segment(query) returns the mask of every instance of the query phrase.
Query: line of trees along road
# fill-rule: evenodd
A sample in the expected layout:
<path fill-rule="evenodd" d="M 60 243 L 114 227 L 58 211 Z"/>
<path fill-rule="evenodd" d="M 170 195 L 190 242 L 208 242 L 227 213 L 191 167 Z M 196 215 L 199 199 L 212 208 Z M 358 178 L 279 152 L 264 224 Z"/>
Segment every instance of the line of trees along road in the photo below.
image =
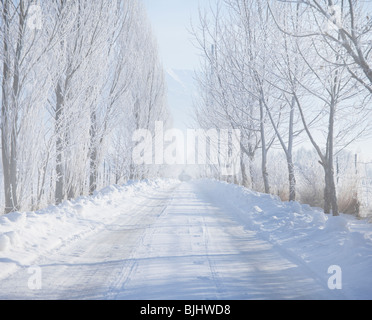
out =
<path fill-rule="evenodd" d="M 242 130 L 242 183 L 255 189 L 257 184 L 252 169 L 246 170 L 246 158 L 250 167 L 258 156 L 261 160 L 261 191 L 268 193 L 273 192 L 268 171 L 268 152 L 278 145 L 285 155 L 288 178 L 288 200 L 297 200 L 297 182 L 294 158 L 294 147 L 306 141 L 316 152 L 319 164 L 323 169 L 324 183 L 323 205 L 325 212 L 339 215 L 337 188 L 335 180 L 335 158 L 356 140 L 369 134 L 372 84 L 371 48 L 372 34 L 371 6 L 365 1 L 349 0 L 300 0 L 296 1 L 276 0 L 226 0 L 217 2 L 204 12 L 200 12 L 198 25 L 194 27 L 193 33 L 203 56 L 203 70 L 198 79 L 202 99 L 197 106 L 197 121 L 203 127 L 229 127 Z"/>
<path fill-rule="evenodd" d="M 136 167 L 131 160 L 132 132 L 138 128 L 151 128 L 157 120 L 167 121 L 168 113 L 165 102 L 165 88 L 163 70 L 157 55 L 157 44 L 153 37 L 144 9 L 138 0 L 113 1 L 109 0 L 1 0 L 0 44 L 1 80 L 1 147 L 5 213 L 20 210 L 36 209 L 51 203 L 60 203 L 64 200 L 94 192 L 97 188 L 123 179 L 148 176 L 150 169 Z"/>

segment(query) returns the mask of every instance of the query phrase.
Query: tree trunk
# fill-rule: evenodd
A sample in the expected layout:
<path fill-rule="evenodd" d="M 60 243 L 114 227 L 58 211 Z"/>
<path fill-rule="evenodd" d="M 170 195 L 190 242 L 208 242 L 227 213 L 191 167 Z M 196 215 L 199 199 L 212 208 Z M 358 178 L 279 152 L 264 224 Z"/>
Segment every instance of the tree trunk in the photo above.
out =
<path fill-rule="evenodd" d="M 261 135 L 262 155 L 262 174 L 264 186 L 264 192 L 268 194 L 270 193 L 270 189 L 268 176 L 267 165 L 267 154 L 266 141 L 264 123 L 264 106 L 262 101 L 260 99 L 260 131 Z"/>
<path fill-rule="evenodd" d="M 287 160 L 288 164 L 289 182 L 289 201 L 296 201 L 296 180 L 295 176 L 294 165 L 292 159 L 289 159 Z"/>
<path fill-rule="evenodd" d="M 77 190 L 75 186 L 71 184 L 68 189 L 67 195 L 67 199 L 69 200 L 74 199 L 77 195 L 77 193 L 78 195 Z"/>
<path fill-rule="evenodd" d="M 97 148 L 95 147 L 94 146 L 92 151 L 91 149 L 90 156 L 90 168 L 89 187 L 89 194 L 92 195 L 97 189 L 97 179 L 98 175 L 97 162 Z"/>
<path fill-rule="evenodd" d="M 55 123 L 56 145 L 56 174 L 55 197 L 55 203 L 58 205 L 63 201 L 64 197 L 64 176 L 62 160 L 63 156 L 63 148 L 62 127 L 63 102 L 64 103 L 63 95 L 60 83 L 58 83 L 56 89 L 56 104 Z"/>
<path fill-rule="evenodd" d="M 254 191 L 258 191 L 256 189 L 256 186 L 254 174 L 254 159 L 251 155 L 249 158 L 249 172 L 251 185 L 251 189 Z"/>
<path fill-rule="evenodd" d="M 293 161 L 293 153 L 292 155 L 293 150 L 294 130 L 294 125 L 295 107 L 296 101 L 294 95 L 292 98 L 290 115 L 289 126 L 289 130 L 288 147 L 286 151 L 288 168 L 289 188 L 289 201 L 295 201 L 296 199 L 296 182 L 294 166 Z"/>
<path fill-rule="evenodd" d="M 2 129 L 2 154 L 3 176 L 4 187 L 5 205 L 5 214 L 15 211 L 19 210 L 17 195 L 17 181 L 16 158 L 11 158 L 16 156 L 14 149 L 14 143 L 11 142 L 9 147 L 9 141 L 7 138 L 6 130 Z M 3 127 L 7 125 L 6 123 L 2 123 Z"/>
<path fill-rule="evenodd" d="M 89 193 L 92 195 L 97 188 L 97 178 L 98 174 L 97 157 L 98 152 L 97 151 L 97 121 L 96 112 L 93 110 L 91 110 L 91 116 L 90 137 L 90 167 L 89 188 Z"/>
<path fill-rule="evenodd" d="M 338 216 L 339 214 L 338 203 L 337 197 L 336 186 L 334 176 L 334 172 L 333 167 L 328 165 L 324 166 L 325 174 L 325 181 L 324 202 L 324 212 L 327 214 L 333 214 L 333 216 Z"/>
<path fill-rule="evenodd" d="M 241 154 L 240 163 L 242 175 L 242 184 L 244 187 L 248 187 L 249 183 L 248 181 L 249 181 L 246 170 L 246 166 L 244 162 L 244 153 Z"/>
<path fill-rule="evenodd" d="M 329 189 L 325 191 L 325 197 L 329 203 L 327 205 L 327 209 L 328 213 L 332 212 L 333 216 L 337 216 L 339 215 L 337 195 L 334 174 L 334 127 L 336 108 L 336 101 L 332 98 L 330 106 L 330 111 L 329 126 L 327 144 L 327 164 L 325 165 L 326 173 L 326 188 Z M 329 206 L 331 210 L 329 212 Z M 337 79 L 337 74 L 335 78 Z M 337 80 L 334 82 L 337 83 Z"/>
<path fill-rule="evenodd" d="M 19 206 L 17 196 L 17 135 L 16 128 L 17 122 L 16 108 L 19 90 L 18 86 L 19 80 L 18 66 L 21 47 L 20 37 L 22 36 L 22 32 L 18 36 L 16 55 L 14 63 L 13 80 L 13 85 L 11 85 L 11 72 L 9 69 L 11 59 L 9 49 L 10 42 L 9 25 L 9 1 L 4 1 L 3 6 L 2 20 L 3 34 L 3 68 L 2 91 L 1 122 L 1 134 L 3 175 L 5 202 L 5 214 L 19 210 Z M 24 23 L 20 16 L 20 26 Z"/>

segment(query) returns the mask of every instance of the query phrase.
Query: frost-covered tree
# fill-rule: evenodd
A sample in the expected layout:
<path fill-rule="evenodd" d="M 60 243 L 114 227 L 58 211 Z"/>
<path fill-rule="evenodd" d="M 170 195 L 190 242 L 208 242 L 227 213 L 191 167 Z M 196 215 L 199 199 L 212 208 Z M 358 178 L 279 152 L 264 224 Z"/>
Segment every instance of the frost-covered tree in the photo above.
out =
<path fill-rule="evenodd" d="M 342 29 L 344 28 L 342 23 L 347 5 L 342 0 L 336 8 L 336 2 L 330 1 L 321 5 L 317 2 L 300 1 L 296 3 L 288 3 L 280 7 L 291 15 L 292 24 L 297 27 L 291 30 L 279 23 L 277 18 L 278 14 L 272 13 L 277 22 L 278 29 L 284 34 L 292 38 L 292 43 L 296 43 L 296 58 L 307 70 L 306 78 L 295 78 L 296 82 L 306 91 L 301 95 L 294 92 L 295 101 L 299 111 L 305 132 L 319 157 L 319 162 L 323 168 L 325 185 L 324 194 L 324 209 L 326 213 L 339 214 L 336 183 L 335 182 L 335 154 L 348 146 L 358 138 L 365 134 L 369 125 L 368 116 L 369 111 L 366 107 L 363 93 L 365 89 L 355 77 L 349 77 L 353 65 L 347 45 L 339 45 L 344 37 Z M 353 1 L 348 1 L 349 9 L 353 11 Z M 310 124 L 317 123 L 316 130 L 311 130 Z M 322 9 L 325 4 L 329 13 L 325 15 Z M 331 38 L 339 40 L 332 43 Z"/>
<path fill-rule="evenodd" d="M 241 151 L 249 159 L 251 167 L 258 150 L 261 150 L 261 173 L 264 192 L 269 193 L 270 187 L 267 166 L 268 152 L 275 139 L 275 133 L 271 126 L 267 111 L 273 109 L 272 96 L 274 88 L 265 80 L 270 70 L 272 44 L 270 40 L 270 24 L 268 20 L 268 13 L 264 5 L 256 1 L 248 1 L 232 0 L 221 3 L 210 15 L 200 15 L 200 31 L 194 30 L 199 45 L 205 57 L 205 66 L 199 81 L 200 86 L 204 92 L 202 96 L 203 102 L 198 111 L 199 121 L 203 117 L 216 126 L 225 126 L 242 130 Z M 247 180 L 243 159 L 241 164 L 243 180 Z M 251 186 L 255 185 L 253 174 L 250 174 Z M 249 172 L 253 172 L 252 167 Z"/>
<path fill-rule="evenodd" d="M 371 39 L 372 21 L 371 17 L 372 9 L 369 1 L 347 0 L 334 0 L 320 1 L 302 0 L 297 2 L 302 8 L 311 12 L 316 22 L 316 29 L 306 33 L 301 36 L 318 37 L 323 38 L 325 45 L 332 50 L 340 51 L 342 49 L 343 55 L 340 56 L 336 64 L 342 64 L 348 71 L 351 77 L 357 81 L 372 94 L 372 66 L 370 62 L 371 52 L 370 47 Z"/>
<path fill-rule="evenodd" d="M 57 70 L 50 70 L 50 53 L 58 42 L 58 33 L 62 26 L 61 19 L 55 19 L 56 4 L 55 0 L 46 7 L 45 2 L 2 0 L 1 5 L 1 31 L 0 38 L 2 43 L 0 52 L 2 92 L 1 97 L 1 126 L 3 177 L 5 200 L 5 212 L 17 210 L 21 207 L 20 199 L 24 198 L 24 191 L 31 185 L 26 182 L 25 174 L 31 177 L 35 172 L 30 161 L 37 161 L 37 158 L 31 160 L 29 156 L 38 147 L 37 140 L 32 140 L 32 133 L 40 137 L 40 128 L 37 124 L 49 94 L 53 87 L 53 77 Z M 60 18 L 66 19 L 69 15 L 63 11 Z"/>
<path fill-rule="evenodd" d="M 200 124 L 238 128 L 242 131 L 242 151 L 252 161 L 256 156 L 256 150 L 261 149 L 261 169 L 263 180 L 263 191 L 253 182 L 252 187 L 260 191 L 271 192 L 268 177 L 268 161 L 274 161 L 268 155 L 268 148 L 279 146 L 284 153 L 287 163 L 289 200 L 295 200 L 297 183 L 294 156 L 296 141 L 312 146 L 316 152 L 318 164 L 323 171 L 324 193 L 324 209 L 326 213 L 339 214 L 337 192 L 335 180 L 335 159 L 338 154 L 367 133 L 370 125 L 370 110 L 367 103 L 370 99 L 369 59 L 370 55 L 370 18 L 363 13 L 364 5 L 354 0 L 311 1 L 303 0 L 299 1 L 271 0 L 262 1 L 242 0 L 227 0 L 219 2 L 209 13 L 200 15 L 200 28 L 193 30 L 205 62 L 198 82 L 201 89 L 201 100 L 197 108 L 197 116 Z M 242 179 L 247 181 L 247 174 L 243 170 Z M 241 165 L 244 169 L 244 159 Z"/>
<path fill-rule="evenodd" d="M 3 177 L 6 213 L 22 209 L 34 209 L 50 203 L 58 203 L 82 194 L 93 193 L 99 186 L 111 182 L 106 173 L 109 155 L 119 147 L 111 138 L 118 133 L 126 135 L 119 140 L 130 141 L 133 130 L 121 130 L 125 126 L 129 127 L 139 118 L 138 126 L 150 127 L 155 120 L 162 120 L 168 117 L 164 98 L 165 92 L 162 66 L 160 65 L 155 43 L 143 7 L 139 1 L 83 0 L 72 1 L 66 0 L 40 1 L 28 0 L 2 0 L 1 5 L 1 52 L 1 126 Z M 121 154 L 116 153 L 121 158 L 131 159 L 130 149 Z"/>

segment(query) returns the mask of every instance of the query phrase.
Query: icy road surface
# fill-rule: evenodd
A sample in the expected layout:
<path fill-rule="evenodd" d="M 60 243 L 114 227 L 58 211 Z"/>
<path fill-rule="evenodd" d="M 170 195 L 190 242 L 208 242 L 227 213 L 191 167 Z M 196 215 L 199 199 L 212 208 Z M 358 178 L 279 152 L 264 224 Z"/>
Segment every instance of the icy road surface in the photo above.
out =
<path fill-rule="evenodd" d="M 28 265 L 18 266 L 16 271 L 0 281 L 0 299 L 7 299 L 201 299 L 344 299 L 342 290 L 333 290 L 328 289 L 326 268 L 315 272 L 299 257 L 270 241 L 264 239 L 258 231 L 243 225 L 236 214 L 236 205 L 211 191 L 205 183 L 190 182 L 171 184 L 165 188 L 158 189 L 129 207 L 125 201 L 114 209 L 120 211 L 114 221 L 99 230 L 77 240 L 63 243 L 49 254 L 36 259 L 33 263 L 39 270 L 41 288 L 34 290 L 30 284 L 33 274 Z"/>

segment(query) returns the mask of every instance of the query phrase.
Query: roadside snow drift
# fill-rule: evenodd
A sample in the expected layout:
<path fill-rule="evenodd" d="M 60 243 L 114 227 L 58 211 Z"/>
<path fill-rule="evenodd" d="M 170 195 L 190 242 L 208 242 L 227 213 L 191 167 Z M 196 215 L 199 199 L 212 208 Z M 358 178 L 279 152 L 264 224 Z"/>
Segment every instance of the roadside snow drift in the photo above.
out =
<path fill-rule="evenodd" d="M 368 219 L 359 220 L 354 216 L 343 214 L 337 217 L 324 214 L 321 209 L 313 208 L 307 205 L 302 205 L 297 202 L 282 202 L 278 197 L 254 192 L 242 187 L 221 182 L 207 180 L 198 183 L 201 189 L 208 189 L 208 193 L 221 207 L 226 206 L 225 201 L 230 207 L 231 216 L 248 229 L 256 231 L 259 237 L 268 241 L 274 245 L 277 250 L 306 266 L 315 276 L 320 278 L 323 282 L 327 283 L 332 274 L 330 267 L 339 266 L 342 271 L 342 281 L 344 298 L 357 299 L 372 299 L 372 225 Z M 236 209 L 232 213 L 231 206 Z"/>
<path fill-rule="evenodd" d="M 150 195 L 155 190 L 174 184 L 174 181 L 156 180 L 146 180 L 140 182 L 130 181 L 124 185 L 113 185 L 105 188 L 90 197 L 81 197 L 75 200 L 63 202 L 60 206 L 52 206 L 36 212 L 16 212 L 6 215 L 0 216 L 0 279 L 8 275 L 18 266 L 31 265 L 35 259 L 46 254 L 55 248 L 65 246 L 69 243 L 83 238 L 93 233 L 97 233 L 123 213 L 115 209 L 124 202 L 129 212 L 137 200 Z"/>

